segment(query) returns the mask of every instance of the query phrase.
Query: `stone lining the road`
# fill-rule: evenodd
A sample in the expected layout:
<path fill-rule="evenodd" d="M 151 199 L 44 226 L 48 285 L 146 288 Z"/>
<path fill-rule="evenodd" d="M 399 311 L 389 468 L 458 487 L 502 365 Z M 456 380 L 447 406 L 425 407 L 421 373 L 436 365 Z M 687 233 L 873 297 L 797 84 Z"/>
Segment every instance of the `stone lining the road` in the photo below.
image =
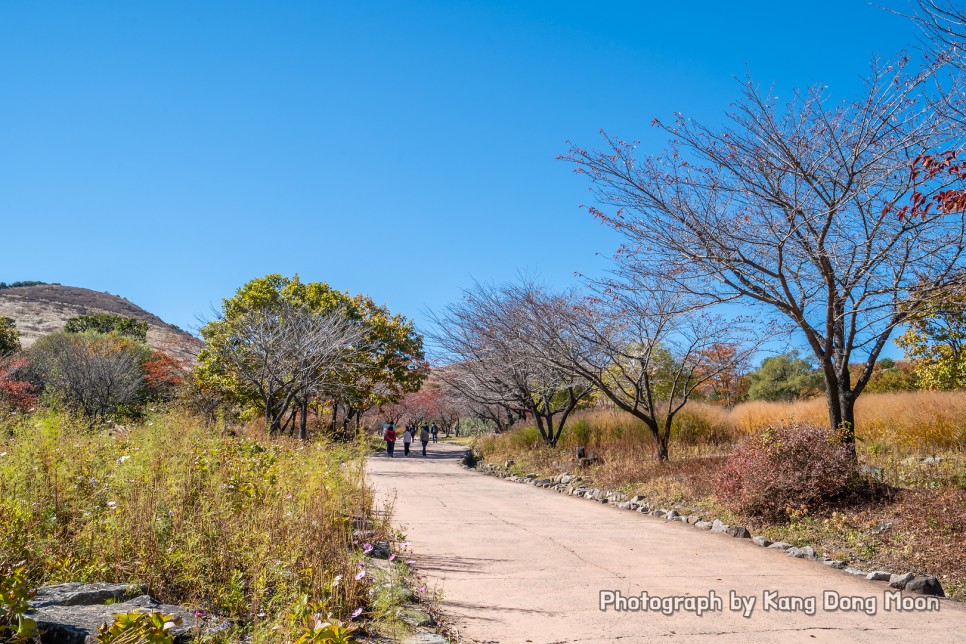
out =
<path fill-rule="evenodd" d="M 671 521 L 678 521 L 702 529 L 736 538 L 746 538 L 759 547 L 782 550 L 790 557 L 814 560 L 838 570 L 873 581 L 887 582 L 891 588 L 944 598 L 945 594 L 939 581 L 933 576 L 910 573 L 898 574 L 883 570 L 867 571 L 848 567 L 846 562 L 818 555 L 811 546 L 795 547 L 790 544 L 772 541 L 761 535 L 753 536 L 746 527 L 728 525 L 716 518 L 706 518 L 693 514 L 686 508 L 664 508 L 652 507 L 645 497 L 638 496 L 628 499 L 626 494 L 617 491 L 594 487 L 581 476 L 564 473 L 546 479 L 533 472 L 522 476 L 510 474 L 509 469 L 514 463 L 510 459 L 502 466 L 495 464 L 484 464 L 469 451 L 461 463 L 462 467 L 512 482 L 525 484 L 592 501 L 611 505 L 620 510 L 635 511 Z"/>

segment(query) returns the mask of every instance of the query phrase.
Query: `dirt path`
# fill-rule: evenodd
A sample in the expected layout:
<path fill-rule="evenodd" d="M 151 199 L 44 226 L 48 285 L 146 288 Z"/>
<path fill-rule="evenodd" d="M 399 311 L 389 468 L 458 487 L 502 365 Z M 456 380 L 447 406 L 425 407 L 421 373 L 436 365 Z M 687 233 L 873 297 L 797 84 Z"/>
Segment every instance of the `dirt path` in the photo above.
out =
<path fill-rule="evenodd" d="M 633 643 L 682 639 L 697 642 L 872 642 L 889 641 L 960 642 L 966 632 L 966 605 L 942 600 L 938 612 L 885 612 L 883 605 L 887 584 L 864 581 L 830 569 L 817 562 L 794 559 L 781 552 L 759 548 L 748 541 L 714 534 L 684 525 L 470 472 L 456 465 L 465 448 L 441 444 L 430 446 L 431 457 L 388 458 L 382 455 L 369 460 L 371 481 L 383 501 L 395 497 L 395 519 L 412 543 L 417 567 L 442 594 L 441 606 L 466 641 L 502 643 L 601 642 Z M 723 609 L 699 616 L 684 611 L 668 616 L 653 612 L 603 612 L 598 609 L 600 590 L 617 590 L 625 596 L 708 596 L 712 589 L 723 601 Z M 822 610 L 824 591 L 875 599 L 877 614 Z M 780 596 L 816 598 L 816 613 L 765 611 L 762 593 L 777 590 Z M 729 591 L 757 599 L 750 618 L 729 609 Z"/>

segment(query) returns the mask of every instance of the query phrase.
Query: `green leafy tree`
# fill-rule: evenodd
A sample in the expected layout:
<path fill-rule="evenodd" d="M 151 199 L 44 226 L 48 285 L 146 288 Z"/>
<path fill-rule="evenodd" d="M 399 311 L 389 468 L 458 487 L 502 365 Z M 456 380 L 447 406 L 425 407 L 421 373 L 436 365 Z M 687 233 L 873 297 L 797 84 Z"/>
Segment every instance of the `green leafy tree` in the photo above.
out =
<path fill-rule="evenodd" d="M 64 329 L 68 333 L 81 333 L 89 331 L 105 334 L 111 333 L 132 338 L 142 342 L 146 341 L 148 327 L 147 323 L 132 317 L 127 317 L 103 313 L 79 316 L 68 319 Z"/>
<path fill-rule="evenodd" d="M 797 349 L 777 356 L 766 358 L 758 370 L 749 374 L 749 398 L 753 399 L 775 401 L 800 399 L 821 393 L 825 390 L 822 374 L 814 370 L 807 360 L 801 357 Z"/>
<path fill-rule="evenodd" d="M 866 389 L 870 393 L 882 393 L 915 390 L 918 386 L 918 381 L 914 366 L 910 361 L 906 360 L 898 362 L 887 358 L 878 361 Z M 858 371 L 859 366 L 855 366 L 852 371 Z"/>
<path fill-rule="evenodd" d="M 0 290 L 5 289 L 13 288 L 34 286 L 43 285 L 48 285 L 48 283 L 41 281 L 17 281 L 10 283 L 0 282 Z M 55 285 L 59 286 L 59 283 L 54 283 L 49 285 Z"/>
<path fill-rule="evenodd" d="M 20 336 L 13 319 L 6 317 L 0 317 L 0 358 L 17 352 L 21 350 Z"/>
<path fill-rule="evenodd" d="M 913 362 L 918 385 L 921 389 L 946 390 L 966 387 L 966 291 L 956 287 L 944 289 L 938 296 L 932 298 L 928 307 L 909 318 L 907 331 L 895 340 L 898 345 Z"/>
<path fill-rule="evenodd" d="M 304 421 L 311 407 L 326 407 L 332 411 L 334 428 L 337 413 L 341 408 L 345 425 L 375 406 L 397 400 L 407 393 L 418 389 L 427 372 L 421 339 L 412 322 L 399 315 L 392 315 L 386 307 L 377 305 L 368 296 L 360 295 L 353 297 L 322 282 L 302 282 L 298 275 L 292 278 L 272 274 L 246 282 L 231 298 L 224 300 L 220 317 L 200 329 L 207 346 L 200 354 L 195 376 L 199 389 L 225 397 L 252 412 L 260 412 L 272 417 L 271 429 L 280 430 L 280 413 L 269 413 L 273 397 L 296 391 L 291 400 L 281 399 L 284 405 L 293 404 L 296 412 L 291 417 L 293 425 L 296 414 L 301 418 L 304 434 Z M 336 382 L 327 382 L 323 390 L 316 388 L 298 388 L 293 380 L 268 398 L 241 375 L 236 365 L 229 359 L 239 322 L 261 312 L 282 311 L 293 307 L 319 316 L 342 315 L 361 331 L 360 349 L 351 362 L 342 366 Z"/>

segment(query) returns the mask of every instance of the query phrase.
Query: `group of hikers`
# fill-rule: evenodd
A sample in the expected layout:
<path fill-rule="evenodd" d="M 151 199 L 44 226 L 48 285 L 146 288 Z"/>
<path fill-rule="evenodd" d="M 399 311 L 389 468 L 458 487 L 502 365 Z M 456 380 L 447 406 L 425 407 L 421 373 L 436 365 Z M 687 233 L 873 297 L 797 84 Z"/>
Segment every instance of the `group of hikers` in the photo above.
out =
<path fill-rule="evenodd" d="M 423 456 L 427 456 L 427 446 L 431 439 L 433 443 L 438 442 L 438 436 L 439 430 L 435 422 L 430 426 L 424 422 L 419 432 Z M 383 439 L 386 443 L 388 456 L 393 457 L 397 436 L 394 423 L 385 423 L 383 434 Z M 405 457 L 409 455 L 412 443 L 414 442 L 417 429 L 416 423 L 411 423 L 406 425 L 402 437 Z"/>

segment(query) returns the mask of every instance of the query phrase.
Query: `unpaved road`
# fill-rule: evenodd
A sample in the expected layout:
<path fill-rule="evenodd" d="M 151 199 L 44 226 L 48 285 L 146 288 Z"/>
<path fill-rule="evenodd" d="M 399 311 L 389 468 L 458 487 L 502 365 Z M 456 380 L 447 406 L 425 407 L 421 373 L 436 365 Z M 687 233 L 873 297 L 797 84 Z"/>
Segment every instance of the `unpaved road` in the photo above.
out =
<path fill-rule="evenodd" d="M 417 569 L 442 595 L 441 608 L 466 641 L 520 644 L 615 642 L 622 644 L 682 640 L 694 642 L 957 642 L 966 638 L 966 605 L 942 600 L 938 612 L 886 612 L 883 606 L 887 585 L 856 578 L 813 561 L 800 560 L 737 539 L 529 486 L 508 482 L 460 468 L 456 462 L 466 448 L 440 444 L 430 446 L 431 457 L 373 457 L 367 469 L 381 500 L 395 499 L 395 520 L 411 542 Z M 626 596 L 708 596 L 712 590 L 723 599 L 723 610 L 703 614 L 599 611 L 599 591 L 616 589 Z M 824 591 L 875 599 L 876 614 L 822 610 Z M 817 600 L 816 613 L 766 611 L 762 605 L 765 591 Z M 751 618 L 729 608 L 729 591 L 757 599 Z"/>

